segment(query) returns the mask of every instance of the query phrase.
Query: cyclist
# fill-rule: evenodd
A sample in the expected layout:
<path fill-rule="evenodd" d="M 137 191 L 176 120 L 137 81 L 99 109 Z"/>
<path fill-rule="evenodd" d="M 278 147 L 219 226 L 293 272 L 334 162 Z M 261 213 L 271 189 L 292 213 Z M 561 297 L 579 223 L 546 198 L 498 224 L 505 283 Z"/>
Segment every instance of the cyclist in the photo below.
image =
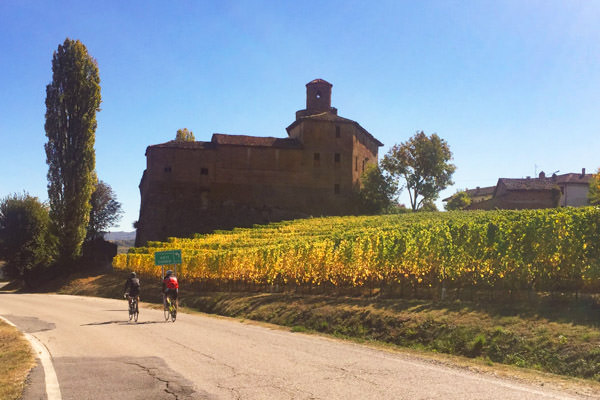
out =
<path fill-rule="evenodd" d="M 125 292 L 124 297 L 128 298 L 129 307 L 131 308 L 132 301 L 135 297 L 139 305 L 140 283 L 139 278 L 137 278 L 135 272 L 131 272 L 131 273 L 127 280 L 125 284 Z"/>
<path fill-rule="evenodd" d="M 163 280 L 162 285 L 162 291 L 165 296 L 170 298 L 170 299 L 175 301 L 175 310 L 178 311 L 178 289 L 179 287 L 177 278 L 173 275 L 173 271 L 168 270 Z"/>

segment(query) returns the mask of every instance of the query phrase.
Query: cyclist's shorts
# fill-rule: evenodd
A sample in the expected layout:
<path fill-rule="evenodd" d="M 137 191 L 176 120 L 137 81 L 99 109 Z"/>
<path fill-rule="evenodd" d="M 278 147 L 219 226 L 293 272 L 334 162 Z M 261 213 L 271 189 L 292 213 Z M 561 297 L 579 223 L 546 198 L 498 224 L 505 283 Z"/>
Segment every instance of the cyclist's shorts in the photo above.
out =
<path fill-rule="evenodd" d="M 177 299 L 178 295 L 178 293 L 177 289 L 167 289 L 165 292 L 166 296 L 174 300 Z"/>
<path fill-rule="evenodd" d="M 129 292 L 129 296 L 131 297 L 135 297 L 139 296 L 140 291 L 139 288 L 131 288 Z"/>

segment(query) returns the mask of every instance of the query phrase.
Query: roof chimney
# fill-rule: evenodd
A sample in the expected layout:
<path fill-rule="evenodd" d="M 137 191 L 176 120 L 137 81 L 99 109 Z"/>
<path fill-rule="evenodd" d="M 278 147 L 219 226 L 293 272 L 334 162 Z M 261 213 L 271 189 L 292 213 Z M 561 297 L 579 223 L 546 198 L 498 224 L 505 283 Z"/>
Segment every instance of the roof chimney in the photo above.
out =
<path fill-rule="evenodd" d="M 544 171 L 541 171 L 539 174 L 539 179 L 545 179 L 545 175 Z"/>
<path fill-rule="evenodd" d="M 586 169 L 584 168 L 582 168 L 581 178 L 582 177 L 584 177 L 586 173 Z"/>

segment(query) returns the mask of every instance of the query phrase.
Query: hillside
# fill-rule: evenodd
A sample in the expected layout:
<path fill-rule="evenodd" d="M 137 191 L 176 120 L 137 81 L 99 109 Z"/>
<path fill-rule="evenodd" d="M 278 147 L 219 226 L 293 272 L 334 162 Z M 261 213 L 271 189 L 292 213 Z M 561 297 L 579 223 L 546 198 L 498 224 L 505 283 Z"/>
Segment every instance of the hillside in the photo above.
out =
<path fill-rule="evenodd" d="M 115 232 L 109 232 L 105 234 L 104 239 L 108 241 L 134 241 L 136 236 L 136 232 L 135 231 L 129 232 L 121 231 L 117 231 Z"/>
<path fill-rule="evenodd" d="M 376 216 L 315 218 L 277 223 L 246 229 L 237 229 L 189 238 L 171 238 L 166 242 L 148 242 L 147 247 L 130 249 L 129 254 L 116 257 L 113 265 L 121 270 L 133 266 L 141 272 L 157 275 L 153 255 L 157 250 L 182 249 L 182 277 L 189 282 L 197 282 L 205 288 L 267 291 L 289 289 L 332 293 L 350 290 L 368 290 L 372 294 L 382 291 L 394 296 L 408 297 L 437 296 L 472 297 L 478 292 L 489 292 L 489 296 L 546 291 L 578 294 L 582 292 L 597 293 L 600 288 L 600 209 L 590 207 L 535 210 L 428 213 Z"/>

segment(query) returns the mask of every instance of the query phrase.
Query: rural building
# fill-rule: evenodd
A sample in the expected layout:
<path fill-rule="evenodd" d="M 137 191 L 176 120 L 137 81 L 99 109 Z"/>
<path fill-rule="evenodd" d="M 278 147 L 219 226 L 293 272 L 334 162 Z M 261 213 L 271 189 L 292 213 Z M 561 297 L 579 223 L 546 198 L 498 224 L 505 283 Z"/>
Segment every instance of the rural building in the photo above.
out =
<path fill-rule="evenodd" d="M 213 134 L 211 141 L 172 141 L 150 146 L 146 150 L 147 166 L 140 183 L 141 204 L 136 237 L 136 246 L 144 245 L 149 240 L 163 240 L 171 236 L 188 236 L 195 233 L 207 233 L 217 229 L 228 229 L 283 220 L 313 216 L 349 214 L 355 210 L 353 200 L 363 172 L 368 164 L 375 164 L 378 160 L 378 148 L 383 145 L 357 122 L 338 116 L 337 109 L 331 106 L 332 84 L 317 78 L 306 85 L 306 109 L 297 111 L 295 120 L 286 128 L 288 137 L 284 138 Z"/>
<path fill-rule="evenodd" d="M 562 207 L 570 206 L 577 207 L 589 205 L 588 195 L 590 182 L 594 174 L 585 174 L 585 167 L 581 173 L 570 173 L 559 175 L 554 174 L 550 177 L 546 177 L 545 173 L 541 172 L 537 178 L 526 178 L 520 179 L 500 178 L 497 183 L 490 198 L 482 201 L 472 203 L 467 209 L 528 209 Z"/>

